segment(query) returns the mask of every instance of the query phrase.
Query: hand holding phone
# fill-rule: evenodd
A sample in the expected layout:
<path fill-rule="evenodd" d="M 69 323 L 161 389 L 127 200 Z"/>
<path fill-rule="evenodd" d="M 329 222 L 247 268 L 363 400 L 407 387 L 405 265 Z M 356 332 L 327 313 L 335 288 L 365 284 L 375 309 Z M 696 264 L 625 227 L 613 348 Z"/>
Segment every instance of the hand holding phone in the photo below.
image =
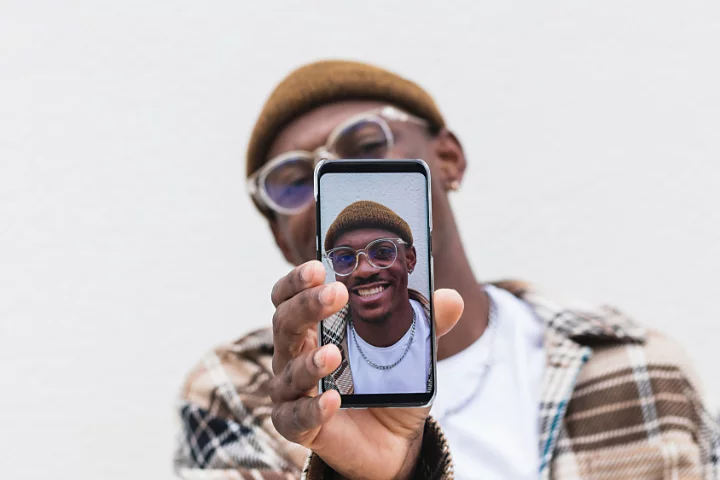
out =
<path fill-rule="evenodd" d="M 327 162 L 341 170 L 323 170 L 323 163 L 316 170 L 316 194 L 318 218 L 318 257 L 326 263 L 310 262 L 295 269 L 275 285 L 272 297 L 277 310 L 273 319 L 275 349 L 272 367 L 276 375 L 271 384 L 271 394 L 274 405 L 272 416 L 275 427 L 283 436 L 312 450 L 337 472 L 347 477 L 400 478 L 408 476 L 414 470 L 420 450 L 424 425 L 434 393 L 435 339 L 450 330 L 462 313 L 463 301 L 456 292 L 445 290 L 431 295 L 429 176 L 425 165 L 414 161 L 385 161 L 377 162 Z M 352 165 L 367 171 L 350 173 L 375 173 L 376 184 L 369 176 L 371 189 L 356 178 L 334 190 L 323 190 L 322 172 L 345 173 L 334 179 L 343 181 Z M 373 217 L 381 218 L 385 231 L 364 232 L 366 236 L 348 235 L 352 217 L 369 211 Z M 381 192 L 383 182 L 395 182 L 401 194 L 394 197 L 409 199 L 410 213 L 373 193 Z M 403 370 L 410 378 L 402 385 L 384 382 L 383 372 L 394 375 L 393 370 L 404 362 Z M 402 184 L 403 175 L 388 178 L 387 173 L 407 173 L 407 169 L 423 176 L 414 180 L 415 188 Z M 339 410 L 343 407 L 387 406 L 398 407 L 423 405 L 423 408 L 377 408 L 358 410 Z M 349 324 L 352 318 L 356 323 L 380 320 L 381 328 L 373 329 Z M 380 350 L 389 360 L 373 354 L 374 343 L 391 344 L 390 350 Z M 416 280 L 409 287 L 409 269 L 417 272 Z M 348 341 L 357 343 L 358 349 L 349 350 Z M 339 370 L 349 370 L 354 361 L 355 370 L 348 375 Z M 365 191 L 364 198 L 357 198 L 357 189 Z M 414 211 L 416 220 L 405 221 L 402 217 L 411 217 Z"/>
<path fill-rule="evenodd" d="M 340 409 L 340 394 L 333 389 L 319 395 L 318 382 L 337 369 L 341 361 L 339 349 L 334 345 L 317 346 L 317 325 L 325 318 L 341 310 L 347 302 L 347 291 L 342 284 L 325 284 L 326 270 L 319 261 L 313 261 L 297 267 L 275 284 L 272 298 L 277 310 L 273 318 L 274 344 L 273 369 L 275 376 L 269 385 L 273 402 L 272 420 L 276 430 L 284 437 L 311 450 L 339 474 L 347 478 L 408 478 L 417 463 L 423 437 L 423 428 L 431 407 L 405 408 Z M 453 290 L 437 290 L 433 296 L 437 337 L 446 334 L 459 319 L 463 309 L 462 298 Z"/>

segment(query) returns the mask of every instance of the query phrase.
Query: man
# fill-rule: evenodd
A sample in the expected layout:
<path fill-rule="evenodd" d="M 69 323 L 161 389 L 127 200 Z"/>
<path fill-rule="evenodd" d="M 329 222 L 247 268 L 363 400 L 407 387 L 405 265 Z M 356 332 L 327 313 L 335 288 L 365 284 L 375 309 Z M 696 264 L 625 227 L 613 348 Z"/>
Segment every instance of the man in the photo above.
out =
<path fill-rule="evenodd" d="M 348 304 L 337 314 L 323 322 L 324 344 L 334 344 L 340 349 L 342 361 L 340 367 L 324 380 L 326 389 L 336 389 L 342 394 L 422 393 L 427 391 L 430 379 L 431 341 L 429 302 L 421 293 L 408 288 L 408 277 L 415 267 L 417 259 L 410 225 L 390 209 L 374 201 L 356 201 L 340 212 L 328 229 L 324 241 L 325 255 L 334 272 L 336 279 L 345 286 L 349 296 Z"/>
<path fill-rule="evenodd" d="M 580 478 L 718 478 L 719 430 L 702 404 L 697 379 L 676 346 L 658 334 L 645 329 L 615 309 L 569 307 L 546 298 L 530 285 L 518 282 L 478 283 L 467 259 L 447 196 L 461 184 L 466 166 L 465 154 L 430 96 L 417 85 L 385 70 L 354 62 L 318 62 L 291 73 L 272 93 L 258 119 L 248 148 L 247 167 L 253 200 L 267 218 L 281 252 L 296 268 L 276 283 L 270 296 L 276 308 L 271 328 L 249 335 L 210 354 L 186 380 L 181 408 L 184 437 L 175 465 L 184 478 L 268 478 L 300 475 L 306 453 L 313 452 L 304 470 L 310 478 L 453 478 L 537 478 L 569 479 Z M 438 397 L 432 409 L 387 409 L 341 410 L 338 392 L 330 390 L 317 397 L 315 384 L 340 366 L 342 356 L 334 344 L 317 349 L 316 324 L 341 310 L 348 300 L 347 288 L 338 282 L 324 286 L 325 271 L 315 257 L 310 151 L 323 155 L 328 153 L 386 158 L 422 158 L 429 164 L 432 176 L 435 276 L 434 306 L 438 344 Z M 381 125 L 369 139 L 352 135 L 357 117 Z"/>

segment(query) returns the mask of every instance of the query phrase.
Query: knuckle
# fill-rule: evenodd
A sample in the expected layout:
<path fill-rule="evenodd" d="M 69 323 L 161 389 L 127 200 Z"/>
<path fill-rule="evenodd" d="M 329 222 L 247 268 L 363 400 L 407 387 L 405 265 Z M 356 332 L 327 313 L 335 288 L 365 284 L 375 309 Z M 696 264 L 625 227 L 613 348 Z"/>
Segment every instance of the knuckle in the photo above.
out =
<path fill-rule="evenodd" d="M 275 377 L 269 382 L 268 386 L 269 394 L 271 401 L 274 406 L 278 404 L 280 399 L 279 392 L 280 387 L 277 382 L 277 377 Z"/>
<path fill-rule="evenodd" d="M 271 412 L 271 420 L 276 430 L 284 436 L 281 409 L 275 405 Z"/>
<path fill-rule="evenodd" d="M 317 378 L 320 374 L 321 369 L 315 364 L 314 358 L 316 354 L 319 349 L 316 348 L 311 352 L 307 356 L 304 363 L 305 368 L 309 375 Z"/>
<path fill-rule="evenodd" d="M 302 352 L 304 348 L 304 341 L 303 343 L 304 332 L 297 333 L 292 333 L 292 342 L 289 346 L 289 351 L 293 358 L 298 357 Z"/>
<path fill-rule="evenodd" d="M 306 290 L 303 293 L 297 297 L 298 301 L 298 306 L 304 310 L 307 311 L 307 310 L 311 303 L 311 299 L 313 295 L 314 289 Z"/>
<path fill-rule="evenodd" d="M 319 299 L 319 293 L 317 287 L 316 288 L 312 288 L 308 290 L 305 290 L 301 296 L 300 301 L 300 305 L 307 310 L 310 309 L 320 302 Z"/>
<path fill-rule="evenodd" d="M 293 278 L 294 281 L 297 286 L 301 286 L 306 282 L 304 282 L 302 277 L 305 270 L 309 266 L 305 265 L 300 265 L 300 266 L 296 268 L 294 273 Z"/>
<path fill-rule="evenodd" d="M 270 294 L 271 302 L 275 305 L 277 305 L 277 297 L 278 283 L 280 282 L 276 282 L 273 286 Z"/>
<path fill-rule="evenodd" d="M 280 326 L 281 314 L 279 309 L 276 309 L 273 314 L 272 319 L 273 334 L 275 335 L 279 334 L 280 330 Z"/>
<path fill-rule="evenodd" d="M 293 422 L 288 419 L 287 404 L 283 405 L 284 406 L 273 408 L 271 415 L 271 420 L 273 425 L 277 432 L 291 442 L 295 442 L 298 437 L 298 431 Z"/>
<path fill-rule="evenodd" d="M 280 357 L 276 350 L 273 356 L 272 361 L 272 368 L 273 374 L 276 375 L 280 372 L 282 371 L 283 365 L 283 361 Z M 272 381 L 276 382 L 278 377 L 274 376 Z"/>
<path fill-rule="evenodd" d="M 294 377 L 293 373 L 292 362 L 287 365 L 286 366 L 282 373 L 282 381 L 284 385 L 291 387 L 294 385 Z"/>
<path fill-rule="evenodd" d="M 292 406 L 291 416 L 291 420 L 293 429 L 299 432 L 305 430 L 305 426 L 304 417 L 304 410 L 301 405 L 301 402 L 294 402 Z"/>

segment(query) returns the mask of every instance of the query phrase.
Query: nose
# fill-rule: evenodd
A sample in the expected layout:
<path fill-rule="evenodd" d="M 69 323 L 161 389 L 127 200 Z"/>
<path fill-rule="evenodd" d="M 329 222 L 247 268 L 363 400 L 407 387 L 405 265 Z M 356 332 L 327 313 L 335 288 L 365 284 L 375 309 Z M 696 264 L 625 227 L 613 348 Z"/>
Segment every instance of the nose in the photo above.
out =
<path fill-rule="evenodd" d="M 366 277 L 377 273 L 379 269 L 371 265 L 365 252 L 359 252 L 357 259 L 357 267 L 353 273 L 358 276 L 362 277 Z"/>
<path fill-rule="evenodd" d="M 314 152 L 315 161 L 316 165 L 320 161 L 325 159 L 328 160 L 333 160 L 339 158 L 328 150 L 327 150 L 325 146 L 322 146 L 317 148 Z"/>

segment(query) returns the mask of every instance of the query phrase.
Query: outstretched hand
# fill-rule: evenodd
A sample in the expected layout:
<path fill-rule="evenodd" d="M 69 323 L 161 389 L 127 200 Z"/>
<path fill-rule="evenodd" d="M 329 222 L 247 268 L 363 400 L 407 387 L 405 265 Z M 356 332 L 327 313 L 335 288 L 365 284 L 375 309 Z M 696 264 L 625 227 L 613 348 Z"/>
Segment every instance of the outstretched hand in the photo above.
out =
<path fill-rule="evenodd" d="M 272 292 L 272 301 L 276 308 L 273 318 L 274 353 L 273 362 L 274 378 L 271 382 L 271 398 L 273 402 L 272 420 L 277 431 L 289 440 L 309 448 L 337 472 L 347 478 L 387 479 L 408 477 L 413 473 L 420 450 L 424 425 L 431 408 L 375 409 L 340 410 L 340 394 L 332 389 L 318 396 L 317 384 L 320 380 L 337 369 L 341 361 L 340 351 L 334 344 L 318 348 L 317 323 L 341 310 L 348 302 L 348 291 L 340 282 L 324 285 L 325 269 L 319 261 L 312 261 L 295 268 L 276 283 Z M 463 311 L 463 300 L 455 290 L 437 290 L 433 297 L 437 337 L 444 335 L 456 324 Z"/>

